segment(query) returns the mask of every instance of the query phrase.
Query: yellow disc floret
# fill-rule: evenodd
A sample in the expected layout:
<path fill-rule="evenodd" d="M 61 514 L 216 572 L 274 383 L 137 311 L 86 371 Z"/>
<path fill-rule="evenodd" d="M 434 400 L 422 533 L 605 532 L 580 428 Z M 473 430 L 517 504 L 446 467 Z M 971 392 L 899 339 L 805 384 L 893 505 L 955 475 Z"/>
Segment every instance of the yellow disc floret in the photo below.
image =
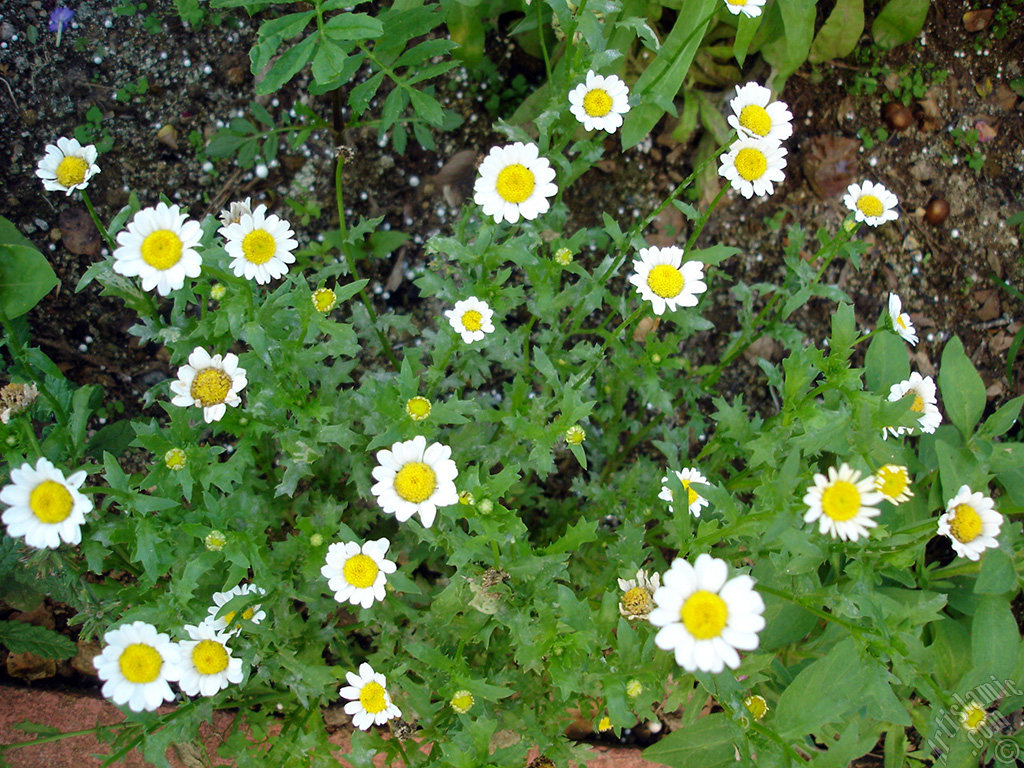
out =
<path fill-rule="evenodd" d="M 719 636 L 726 625 L 728 620 L 728 608 L 724 600 L 718 595 L 705 590 L 698 590 L 688 597 L 682 606 L 680 613 L 682 622 L 691 635 L 698 640 L 706 640 Z"/>
<path fill-rule="evenodd" d="M 406 406 L 407 415 L 415 421 L 422 421 L 429 417 L 431 410 L 431 404 L 429 400 L 421 396 L 415 396 L 407 401 Z"/>
<path fill-rule="evenodd" d="M 637 586 L 629 589 L 624 593 L 621 599 L 622 604 L 628 614 L 636 616 L 645 616 L 650 613 L 653 607 L 653 602 L 651 594 L 648 590 L 641 586 Z"/>
<path fill-rule="evenodd" d="M 162 668 L 163 660 L 159 652 L 150 645 L 142 643 L 136 643 L 127 646 L 120 655 L 119 662 L 120 670 L 125 679 L 132 683 L 143 684 L 149 683 L 157 679 Z"/>
<path fill-rule="evenodd" d="M 743 179 L 749 182 L 755 181 L 763 176 L 767 169 L 767 158 L 761 151 L 751 148 L 742 148 L 737 154 L 734 163 L 736 170 Z"/>
<path fill-rule="evenodd" d="M 602 117 L 608 114 L 612 110 L 613 100 L 605 90 L 599 88 L 595 88 L 587 92 L 583 100 L 583 108 L 587 115 L 591 117 Z"/>
<path fill-rule="evenodd" d="M 409 462 L 402 467 L 395 476 L 394 487 L 397 494 L 406 501 L 414 503 L 419 503 L 424 501 L 432 495 L 437 485 L 435 473 L 430 466 L 422 462 Z"/>
<path fill-rule="evenodd" d="M 672 298 L 678 296 L 685 284 L 685 280 L 679 269 L 667 264 L 660 264 L 651 269 L 647 278 L 648 285 L 655 294 L 662 298 Z"/>
<path fill-rule="evenodd" d="M 905 468 L 900 466 L 888 465 L 879 470 L 877 476 L 876 487 L 885 496 L 891 498 L 896 498 L 902 495 L 906 490 L 908 485 L 909 479 Z"/>
<path fill-rule="evenodd" d="M 949 521 L 950 532 L 960 543 L 969 543 L 980 535 L 983 526 L 981 517 L 970 504 L 958 504 L 953 516 Z"/>
<path fill-rule="evenodd" d="M 385 689 L 377 682 L 372 681 L 365 684 L 360 691 L 359 700 L 364 710 L 372 714 L 376 714 L 383 711 L 387 708 L 386 693 Z"/>
<path fill-rule="evenodd" d="M 276 244 L 272 235 L 265 230 L 259 229 L 249 233 L 243 238 L 242 245 L 243 254 L 246 260 L 255 265 L 261 265 L 267 262 L 276 254 Z"/>
<path fill-rule="evenodd" d="M 920 413 L 924 412 L 925 402 L 923 398 L 920 394 L 915 393 L 915 397 L 910 409 L 914 412 Z"/>
<path fill-rule="evenodd" d="M 838 522 L 846 521 L 855 517 L 860 509 L 861 496 L 859 491 L 853 483 L 843 480 L 837 480 L 822 492 L 821 504 L 823 513 L 830 518 Z"/>
<path fill-rule="evenodd" d="M 210 407 L 225 402 L 232 384 L 231 377 L 221 369 L 211 367 L 199 371 L 194 378 L 190 388 L 190 394 L 193 399 L 199 401 L 202 407 Z"/>
<path fill-rule="evenodd" d="M 496 183 L 496 190 L 500 197 L 509 203 L 518 204 L 527 200 L 533 192 L 535 185 L 535 177 L 532 171 L 521 164 L 510 164 L 499 172 Z"/>
<path fill-rule="evenodd" d="M 467 690 L 461 690 L 456 692 L 450 700 L 450 704 L 453 710 L 460 714 L 466 713 L 474 705 L 475 700 L 471 692 Z"/>
<path fill-rule="evenodd" d="M 175 232 L 168 230 L 157 230 L 145 237 L 140 250 L 142 259 L 150 266 L 159 270 L 166 270 L 178 263 L 182 256 L 182 241 Z"/>
<path fill-rule="evenodd" d="M 693 505 L 699 498 L 699 496 L 695 490 L 691 486 L 689 480 L 682 480 L 681 483 L 682 487 L 687 491 L 688 497 L 688 505 Z"/>
<path fill-rule="evenodd" d="M 473 331 L 478 331 L 482 329 L 483 318 L 481 312 L 474 310 L 467 310 L 462 317 L 462 323 L 466 330 Z"/>
<path fill-rule="evenodd" d="M 857 208 L 867 217 L 877 217 L 882 215 L 884 211 L 884 207 L 879 198 L 873 195 L 863 195 L 856 201 Z"/>
<path fill-rule="evenodd" d="M 218 674 L 228 667 L 229 660 L 227 651 L 222 643 L 212 640 L 202 640 L 197 643 L 192 652 L 192 662 L 198 672 L 205 675 Z"/>
<path fill-rule="evenodd" d="M 74 156 L 65 156 L 60 162 L 56 170 L 56 181 L 66 188 L 70 188 L 76 185 L 82 184 L 85 180 L 86 174 L 89 168 L 87 161 L 80 157 Z"/>
<path fill-rule="evenodd" d="M 360 589 L 368 588 L 373 586 L 379 571 L 378 565 L 370 556 L 363 554 L 356 554 L 345 562 L 343 569 L 344 578 L 351 585 Z"/>
<path fill-rule="evenodd" d="M 70 493 L 64 485 L 52 480 L 45 480 L 31 491 L 29 499 L 29 505 L 36 518 L 41 522 L 47 524 L 55 524 L 64 521 L 71 513 L 73 506 L 73 499 Z"/>
<path fill-rule="evenodd" d="M 768 135 L 772 127 L 772 121 L 766 110 L 762 107 L 757 105 L 752 104 L 743 107 L 739 116 L 739 124 L 751 132 L 762 137 Z"/>

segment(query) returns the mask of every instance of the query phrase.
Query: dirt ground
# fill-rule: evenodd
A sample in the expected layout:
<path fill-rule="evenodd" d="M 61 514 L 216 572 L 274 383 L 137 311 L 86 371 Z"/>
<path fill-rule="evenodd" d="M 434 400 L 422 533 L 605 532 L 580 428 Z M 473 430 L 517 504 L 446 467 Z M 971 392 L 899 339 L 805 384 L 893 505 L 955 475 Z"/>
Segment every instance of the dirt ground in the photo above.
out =
<path fill-rule="evenodd" d="M 957 334 L 984 378 L 992 407 L 1024 392 L 1024 354 L 1007 372 L 1007 351 L 1024 317 L 1024 307 L 998 281 L 1024 288 L 1024 236 L 1005 220 L 1024 209 L 1024 1 L 967 4 L 958 0 L 934 0 L 921 40 L 887 53 L 874 48 L 867 37 L 851 58 L 796 72 L 780 94 L 795 116 L 786 180 L 766 202 L 727 195 L 697 245 L 736 245 L 743 253 L 720 267 L 700 308 L 717 328 L 696 346 L 714 361 L 736 326 L 732 282 L 782 282 L 786 225 L 835 228 L 845 212 L 841 198 L 848 183 L 868 178 L 885 184 L 901 200 L 899 221 L 861 235 L 871 246 L 859 271 L 837 261 L 826 276 L 853 297 L 861 327 L 874 327 L 891 290 L 899 292 L 923 339 L 914 351 L 918 371 L 933 375 L 945 340 Z M 333 138 L 329 130 L 315 131 L 297 151 L 286 148 L 268 168 L 249 170 L 207 157 L 204 144 L 228 120 L 246 113 L 255 99 L 281 122 L 299 100 L 330 121 L 327 99 L 308 100 L 297 79 L 271 98 L 256 97 L 247 55 L 260 21 L 232 11 L 197 33 L 181 23 L 168 0 L 112 6 L 89 0 L 75 6 L 74 26 L 64 32 L 59 49 L 47 23 L 54 0 L 5 0 L 0 6 L 0 211 L 48 255 L 63 285 L 28 315 L 34 340 L 76 384 L 102 384 L 108 403 L 120 403 L 128 416 L 144 412 L 142 393 L 174 372 L 164 351 L 127 334 L 135 318 L 117 299 L 100 296 L 96 284 L 77 294 L 74 288 L 89 265 L 101 257 L 101 244 L 78 197 L 45 192 L 33 173 L 46 145 L 84 125 L 112 143 L 88 189 L 102 219 L 109 221 L 135 191 L 143 205 L 154 205 L 163 193 L 195 217 L 217 212 L 228 202 L 250 196 L 291 221 L 303 243 L 337 224 L 333 206 Z M 378 144 L 375 129 L 347 129 L 342 140 L 355 149 L 347 200 L 353 215 L 384 216 L 386 225 L 412 238 L 388 260 L 366 264 L 380 311 L 416 312 L 424 324 L 441 311 L 420 298 L 408 275 L 428 265 L 423 243 L 456 221 L 459 190 L 468 191 L 475 173 L 471 162 L 464 165 L 445 196 L 436 174 L 449 159 L 467 149 L 480 158 L 503 139 L 490 130 L 496 116 L 508 117 L 544 70 L 496 32 L 489 42 L 498 70 L 487 77 L 456 68 L 436 90 L 465 120 L 459 129 L 437 136 L 437 150 L 430 153 L 411 142 L 404 156 Z M 605 211 L 625 227 L 654 207 L 688 171 L 696 140 L 679 145 L 666 119 L 642 145 L 622 155 L 614 138 L 606 142 L 606 159 L 568 195 L 570 209 L 580 213 L 569 227 L 596 225 Z M 774 408 L 752 353 L 723 383 L 759 409 Z M 814 301 L 795 317 L 813 339 L 827 336 L 832 304 Z M 887 103 L 907 102 L 910 125 L 897 132 L 882 115 Z M 924 210 L 935 199 L 948 201 L 948 217 L 931 224 Z M 777 362 L 783 351 L 768 344 L 755 353 Z M 988 8 L 984 28 L 970 32 L 980 17 L 963 14 Z M 763 82 L 768 73 L 756 64 L 744 76 Z M 708 92 L 724 106 L 733 88 Z M 681 218 L 657 221 L 659 228 L 684 226 Z M 583 253 L 578 260 L 596 264 L 602 253 Z M 286 199 L 301 207 L 308 219 L 288 207 Z"/>

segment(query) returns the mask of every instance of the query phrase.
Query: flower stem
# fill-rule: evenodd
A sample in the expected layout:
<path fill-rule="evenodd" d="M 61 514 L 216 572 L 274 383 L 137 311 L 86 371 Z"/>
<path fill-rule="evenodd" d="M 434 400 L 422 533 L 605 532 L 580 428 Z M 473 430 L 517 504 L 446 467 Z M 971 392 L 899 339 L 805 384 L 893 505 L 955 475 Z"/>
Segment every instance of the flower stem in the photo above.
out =
<path fill-rule="evenodd" d="M 82 198 L 95 226 L 112 252 L 117 248 L 116 244 L 114 240 L 110 235 L 106 227 L 101 223 L 88 195 L 85 190 L 80 190 Z"/>

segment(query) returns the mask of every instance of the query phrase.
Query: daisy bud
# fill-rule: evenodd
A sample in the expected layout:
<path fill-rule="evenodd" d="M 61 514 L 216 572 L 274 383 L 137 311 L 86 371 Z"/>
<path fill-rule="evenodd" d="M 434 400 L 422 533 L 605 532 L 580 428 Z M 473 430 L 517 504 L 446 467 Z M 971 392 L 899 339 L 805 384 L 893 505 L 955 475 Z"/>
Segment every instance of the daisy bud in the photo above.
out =
<path fill-rule="evenodd" d="M 586 438 L 586 434 L 584 429 L 578 425 L 573 425 L 566 430 L 565 434 L 565 438 L 568 443 L 572 445 L 580 445 Z"/>
<path fill-rule="evenodd" d="M 172 448 L 166 452 L 163 458 L 165 465 L 169 470 L 177 472 L 181 470 L 186 466 L 187 460 L 187 455 L 181 448 Z"/>

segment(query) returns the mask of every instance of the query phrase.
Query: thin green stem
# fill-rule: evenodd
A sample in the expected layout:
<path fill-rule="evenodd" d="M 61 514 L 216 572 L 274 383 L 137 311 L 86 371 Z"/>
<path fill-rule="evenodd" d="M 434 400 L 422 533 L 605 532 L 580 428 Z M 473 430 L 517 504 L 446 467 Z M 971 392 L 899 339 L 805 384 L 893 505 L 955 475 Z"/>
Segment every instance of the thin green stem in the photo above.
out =
<path fill-rule="evenodd" d="M 12 750 L 41 744 L 50 743 L 66 738 L 93 734 L 108 730 L 125 727 L 134 724 L 129 722 L 121 722 L 75 731 L 62 732 L 39 737 L 30 740 L 0 745 L 0 753 Z"/>
<path fill-rule="evenodd" d="M 545 26 L 543 22 L 543 3 L 538 2 L 533 4 L 536 10 L 538 37 L 546 72 L 546 82 L 550 83 L 552 80 L 552 75 L 550 58 L 545 39 Z"/>
<path fill-rule="evenodd" d="M 101 223 L 88 195 L 85 190 L 80 190 L 83 201 L 97 229 L 100 233 L 107 245 L 112 251 L 116 249 L 116 244 L 114 240 L 110 235 L 106 227 Z"/>
<path fill-rule="evenodd" d="M 339 228 L 341 236 L 341 249 L 353 280 L 360 280 L 354 257 L 348 243 L 348 237 L 343 198 L 344 182 L 344 151 L 339 149 L 337 158 L 335 179 L 336 183 L 336 200 L 339 217 Z M 389 340 L 379 327 L 376 313 L 364 288 L 358 292 L 385 354 L 395 369 L 399 369 L 400 365 L 396 357 Z"/>
<path fill-rule="evenodd" d="M 494 558 L 494 568 L 499 570 L 500 566 L 500 550 L 497 542 L 493 540 L 491 542 L 493 558 Z"/>
<path fill-rule="evenodd" d="M 862 628 L 846 620 L 811 605 L 786 591 L 768 586 L 759 582 L 756 586 L 757 591 L 773 595 L 798 606 L 820 618 L 843 627 L 860 639 L 864 638 L 869 633 Z"/>

